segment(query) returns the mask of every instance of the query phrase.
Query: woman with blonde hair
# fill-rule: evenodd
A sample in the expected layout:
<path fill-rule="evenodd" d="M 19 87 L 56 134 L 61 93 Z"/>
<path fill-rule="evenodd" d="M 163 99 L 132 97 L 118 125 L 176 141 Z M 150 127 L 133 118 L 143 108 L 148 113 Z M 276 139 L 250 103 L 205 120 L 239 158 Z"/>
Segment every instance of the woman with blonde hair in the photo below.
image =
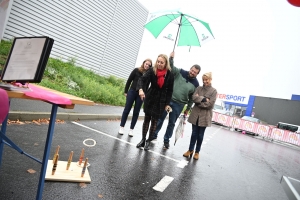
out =
<path fill-rule="evenodd" d="M 137 83 L 140 77 L 147 71 L 152 67 L 152 60 L 150 59 L 145 59 L 142 64 L 139 68 L 135 68 L 131 73 L 126 83 L 124 91 L 124 94 L 126 98 L 126 102 L 122 116 L 120 125 L 119 134 L 123 135 L 124 133 L 124 127 L 126 123 L 128 116 L 133 105 L 134 102 L 134 105 L 133 114 L 130 127 L 129 136 L 133 137 L 133 130 L 136 124 L 139 115 L 140 109 L 143 103 L 143 102 L 140 97 L 136 88 L 137 87 Z M 146 83 L 145 87 L 146 89 L 149 85 L 150 84 L 147 85 Z"/>
<path fill-rule="evenodd" d="M 212 119 L 212 110 L 214 106 L 216 100 L 217 94 L 217 90 L 211 86 L 212 76 L 212 72 L 207 72 L 202 77 L 203 82 L 203 86 L 197 87 L 192 97 L 193 101 L 195 104 L 192 110 L 188 119 L 188 122 L 192 123 L 192 133 L 190 141 L 189 150 L 182 155 L 185 157 L 191 157 L 194 153 L 194 159 L 199 160 L 199 154 L 203 139 L 206 127 L 210 127 Z M 194 150 L 196 144 L 195 155 Z"/>
<path fill-rule="evenodd" d="M 155 64 L 153 68 L 149 70 L 139 79 L 138 84 L 139 95 L 143 101 L 145 98 L 144 105 L 144 110 L 145 116 L 143 124 L 142 136 L 142 140 L 137 144 L 136 148 L 144 147 L 144 151 L 149 149 L 150 142 L 153 138 L 156 128 L 157 122 L 159 118 L 163 114 L 164 110 L 168 110 L 170 107 L 169 105 L 171 100 L 173 89 L 174 80 L 174 76 L 171 72 L 171 68 L 169 62 L 168 56 L 164 54 L 159 54 Z M 151 85 L 149 89 L 146 91 L 144 85 L 149 83 L 150 81 Z M 146 141 L 146 137 L 150 124 L 151 120 L 151 126 L 149 132 L 149 136 Z"/>

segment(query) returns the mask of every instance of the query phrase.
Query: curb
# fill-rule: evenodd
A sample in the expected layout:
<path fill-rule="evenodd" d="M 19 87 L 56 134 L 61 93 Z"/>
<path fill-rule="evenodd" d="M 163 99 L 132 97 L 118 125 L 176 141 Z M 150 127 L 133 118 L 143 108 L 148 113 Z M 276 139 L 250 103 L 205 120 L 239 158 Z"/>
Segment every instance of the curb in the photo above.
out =
<path fill-rule="evenodd" d="M 57 113 L 56 118 L 56 119 L 73 121 L 74 120 L 120 120 L 122 115 L 118 114 L 99 114 L 79 113 Z M 30 121 L 39 119 L 50 118 L 50 112 L 34 112 L 14 111 L 10 111 L 8 115 L 8 119 L 13 120 Z M 139 116 L 138 120 L 139 119 L 144 119 L 144 116 Z M 128 119 L 132 119 L 132 115 L 128 115 Z"/>

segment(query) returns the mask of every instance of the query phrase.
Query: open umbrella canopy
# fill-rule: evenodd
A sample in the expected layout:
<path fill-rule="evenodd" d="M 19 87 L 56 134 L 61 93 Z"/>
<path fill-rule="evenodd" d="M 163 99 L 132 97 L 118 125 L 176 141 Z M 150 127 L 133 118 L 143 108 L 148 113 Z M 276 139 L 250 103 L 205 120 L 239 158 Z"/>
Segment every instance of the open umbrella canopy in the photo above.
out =
<path fill-rule="evenodd" d="M 174 49 L 177 42 L 177 46 L 200 46 L 210 40 L 214 39 L 214 37 L 209 25 L 209 24 L 201 20 L 191 16 L 183 13 L 177 10 L 172 11 L 165 11 L 161 12 L 151 13 L 147 22 L 144 26 L 147 30 L 151 32 L 151 33 L 156 39 L 160 35 L 165 28 L 173 24 L 177 25 L 177 30 L 175 29 L 169 33 L 167 37 L 174 35 L 176 35 Z M 178 43 L 177 40 L 178 38 Z"/>

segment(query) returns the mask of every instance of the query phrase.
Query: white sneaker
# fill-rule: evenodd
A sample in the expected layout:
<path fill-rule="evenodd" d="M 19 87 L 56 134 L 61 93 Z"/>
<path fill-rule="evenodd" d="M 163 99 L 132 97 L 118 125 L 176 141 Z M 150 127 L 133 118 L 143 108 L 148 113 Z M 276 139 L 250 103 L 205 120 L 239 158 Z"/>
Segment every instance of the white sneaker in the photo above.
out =
<path fill-rule="evenodd" d="M 120 127 L 119 132 L 117 132 L 121 135 L 125 134 L 124 133 L 124 127 Z"/>
<path fill-rule="evenodd" d="M 133 129 L 130 129 L 129 134 L 127 134 L 131 137 L 133 137 L 134 133 L 133 135 Z"/>

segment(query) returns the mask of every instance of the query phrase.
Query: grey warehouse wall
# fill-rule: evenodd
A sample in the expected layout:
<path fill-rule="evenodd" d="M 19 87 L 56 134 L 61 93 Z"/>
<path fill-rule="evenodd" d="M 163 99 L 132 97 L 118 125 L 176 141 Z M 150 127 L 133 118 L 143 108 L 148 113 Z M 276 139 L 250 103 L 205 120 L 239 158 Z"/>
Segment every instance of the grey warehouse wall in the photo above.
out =
<path fill-rule="evenodd" d="M 113 75 L 122 78 L 127 78 L 134 67 L 140 46 L 144 30 L 143 26 L 147 19 L 148 11 L 136 0 L 123 0 L 75 1 L 67 0 L 63 1 L 55 0 L 45 0 L 41 1 L 33 0 L 13 0 L 7 23 L 4 30 L 3 39 L 11 39 L 14 37 L 37 36 L 48 36 L 54 39 L 55 41 L 50 57 L 59 58 L 65 61 L 76 58 L 76 65 L 84 67 L 104 76 Z"/>
<path fill-rule="evenodd" d="M 253 110 L 255 113 L 255 117 L 267 122 L 268 124 L 275 125 L 279 122 L 285 122 L 291 124 L 300 125 L 300 101 L 295 101 L 283 99 L 272 98 L 264 97 L 260 97 L 256 96 Z"/>

